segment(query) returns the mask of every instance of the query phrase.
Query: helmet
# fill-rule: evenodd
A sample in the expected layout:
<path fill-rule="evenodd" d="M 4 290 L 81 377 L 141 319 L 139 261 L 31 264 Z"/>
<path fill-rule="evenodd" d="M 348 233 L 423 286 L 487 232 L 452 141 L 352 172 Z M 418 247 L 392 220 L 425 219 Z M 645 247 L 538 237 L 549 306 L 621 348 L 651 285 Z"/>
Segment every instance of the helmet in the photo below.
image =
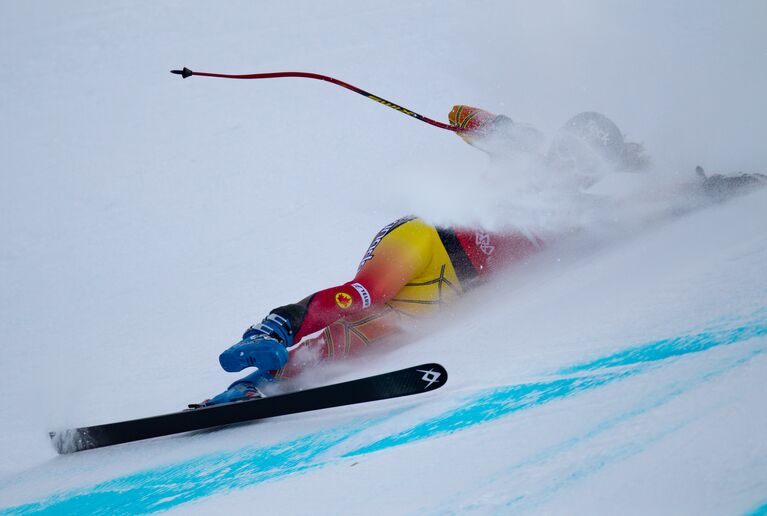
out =
<path fill-rule="evenodd" d="M 583 112 L 569 119 L 555 136 L 552 142 L 548 157 L 549 161 L 561 167 L 574 169 L 578 172 L 588 175 L 598 174 L 606 168 L 619 166 L 624 154 L 624 137 L 615 123 L 604 115 L 596 112 Z"/>

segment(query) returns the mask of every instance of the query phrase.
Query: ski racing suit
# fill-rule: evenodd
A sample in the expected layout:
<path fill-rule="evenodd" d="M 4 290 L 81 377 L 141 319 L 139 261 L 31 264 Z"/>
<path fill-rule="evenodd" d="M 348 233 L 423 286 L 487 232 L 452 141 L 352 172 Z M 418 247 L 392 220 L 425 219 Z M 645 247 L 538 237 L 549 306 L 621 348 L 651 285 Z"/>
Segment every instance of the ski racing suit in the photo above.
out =
<path fill-rule="evenodd" d="M 406 217 L 388 224 L 377 233 L 363 257 L 356 274 L 351 281 L 315 293 L 296 303 L 276 308 L 270 312 L 289 321 L 293 344 L 289 349 L 288 362 L 275 376 L 288 377 L 321 360 L 331 360 L 346 357 L 397 331 L 402 317 L 419 317 L 432 313 L 502 267 L 531 255 L 544 247 L 540 237 L 521 232 L 500 234 L 458 227 L 435 227 L 416 217 Z M 648 160 L 641 145 L 626 141 L 615 123 L 600 113 L 585 112 L 572 117 L 557 134 L 550 150 L 542 156 L 545 164 L 567 173 L 591 174 L 602 165 L 617 171 L 637 171 L 647 167 Z M 493 155 L 497 152 L 539 154 L 543 136 L 531 126 L 469 106 L 455 105 L 449 115 L 450 123 L 465 130 L 458 135 L 469 143 Z M 700 188 L 711 198 L 726 197 L 736 190 L 767 183 L 764 175 L 744 174 L 736 177 L 708 176 L 700 169 L 698 173 Z"/>
<path fill-rule="evenodd" d="M 297 344 L 290 348 L 288 364 L 275 375 L 288 378 L 316 361 L 346 357 L 397 331 L 400 317 L 416 317 L 428 315 L 454 299 L 502 266 L 521 259 L 541 249 L 544 243 L 534 236 L 521 234 L 496 234 L 474 229 L 435 227 L 416 217 L 405 217 L 388 224 L 377 233 L 364 255 L 354 278 L 350 281 L 315 293 L 296 303 L 276 308 L 270 312 L 289 320 Z"/>

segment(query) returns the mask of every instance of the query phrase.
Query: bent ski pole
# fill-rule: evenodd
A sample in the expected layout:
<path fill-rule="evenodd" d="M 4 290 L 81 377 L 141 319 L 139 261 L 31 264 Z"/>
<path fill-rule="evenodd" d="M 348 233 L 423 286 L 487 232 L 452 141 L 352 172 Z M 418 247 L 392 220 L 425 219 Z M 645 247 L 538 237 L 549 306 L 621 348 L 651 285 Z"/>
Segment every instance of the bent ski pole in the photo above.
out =
<path fill-rule="evenodd" d="M 265 79 L 289 77 L 293 77 L 306 78 L 326 81 L 353 91 L 383 105 L 436 127 L 456 132 L 461 132 L 466 129 L 436 121 L 377 96 L 350 84 L 328 76 L 313 73 L 303 72 L 278 72 L 237 75 L 202 72 L 195 72 L 185 67 L 181 70 L 171 70 L 171 73 L 181 75 L 183 79 L 192 76 L 198 76 L 237 79 Z"/>

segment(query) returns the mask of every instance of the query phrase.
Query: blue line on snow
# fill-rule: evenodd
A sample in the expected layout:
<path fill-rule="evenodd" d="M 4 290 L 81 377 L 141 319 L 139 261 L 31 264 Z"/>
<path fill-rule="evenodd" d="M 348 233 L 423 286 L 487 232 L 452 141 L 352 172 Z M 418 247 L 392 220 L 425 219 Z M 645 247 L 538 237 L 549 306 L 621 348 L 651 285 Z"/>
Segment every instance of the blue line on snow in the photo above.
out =
<path fill-rule="evenodd" d="M 767 501 L 765 501 L 762 505 L 751 511 L 746 514 L 746 516 L 767 516 Z"/>
<path fill-rule="evenodd" d="M 633 374 L 633 370 L 624 372 L 572 378 L 557 379 L 548 381 L 499 387 L 485 391 L 466 400 L 462 406 L 421 423 L 406 430 L 347 453 L 343 456 L 353 456 L 369 453 L 423 439 L 455 432 L 473 426 L 500 418 L 514 412 L 542 405 L 550 401 L 563 399 L 584 391 L 596 388 Z"/>
<path fill-rule="evenodd" d="M 20 506 L 1 512 L 7 514 L 129 514 L 157 512 L 217 493 L 251 485 L 320 467 L 325 464 L 317 458 L 323 453 L 363 430 L 378 423 L 382 418 L 369 420 L 349 428 L 323 431 L 306 435 L 292 441 L 279 443 L 266 447 L 248 447 L 233 451 L 206 455 L 187 461 L 144 471 L 110 480 L 82 490 L 76 490 L 53 496 L 40 502 Z"/>
<path fill-rule="evenodd" d="M 625 412 L 602 422 L 583 434 L 571 438 L 556 446 L 512 467 L 508 471 L 524 469 L 534 464 L 539 464 L 549 461 L 555 456 L 570 450 L 576 446 L 598 437 L 606 431 L 667 404 L 693 389 L 747 363 L 764 352 L 764 347 L 751 351 L 745 356 L 731 360 L 701 376 L 679 382 L 661 395 Z M 507 501 L 506 506 L 513 506 L 515 510 L 540 506 L 562 488 L 591 475 L 614 463 L 619 462 L 639 453 L 651 445 L 671 434 L 687 426 L 701 416 L 697 416 L 659 430 L 631 443 L 619 445 L 611 450 L 602 448 L 597 456 L 588 458 L 586 462 L 566 475 L 561 475 L 557 480 L 547 483 L 543 492 L 536 496 L 518 496 Z"/>
<path fill-rule="evenodd" d="M 648 344 L 632 348 L 588 362 L 561 369 L 556 373 L 561 374 L 573 374 L 605 368 L 630 365 L 646 362 L 652 362 L 686 354 L 704 351 L 713 347 L 732 344 L 756 337 L 767 335 L 767 324 L 762 321 L 732 329 L 713 331 L 706 331 L 696 334 L 664 339 Z"/>
<path fill-rule="evenodd" d="M 550 401 L 565 398 L 644 371 L 639 367 L 618 372 L 605 371 L 601 374 L 556 379 L 548 381 L 499 387 L 481 393 L 467 400 L 461 407 L 423 422 L 413 427 L 350 452 L 344 456 L 352 456 L 372 452 L 393 446 L 453 432 L 478 424 L 494 420 L 520 410 L 542 405 Z M 727 345 L 767 334 L 767 324 L 762 322 L 731 329 L 660 340 L 597 360 L 557 371 L 558 374 L 573 374 L 619 366 L 640 366 L 674 357 L 706 350 L 716 346 Z"/>
<path fill-rule="evenodd" d="M 193 500 L 324 466 L 337 458 L 321 459 L 321 455 L 364 430 L 394 416 L 390 414 L 364 423 L 306 435 L 292 441 L 261 448 L 249 447 L 229 452 L 205 455 L 192 460 L 160 467 L 113 479 L 94 486 L 53 495 L 39 502 L 8 508 L 2 512 L 9 514 L 114 513 L 149 513 L 168 509 Z M 346 453 L 340 457 L 354 456 L 466 429 L 516 412 L 573 396 L 643 372 L 650 363 L 739 342 L 767 334 L 767 325 L 763 320 L 727 330 L 706 331 L 691 335 L 656 341 L 589 362 L 561 369 L 558 375 L 591 372 L 596 374 L 499 387 L 481 392 L 464 401 L 461 406 L 403 431 Z M 616 366 L 639 366 L 618 371 L 604 370 Z"/>

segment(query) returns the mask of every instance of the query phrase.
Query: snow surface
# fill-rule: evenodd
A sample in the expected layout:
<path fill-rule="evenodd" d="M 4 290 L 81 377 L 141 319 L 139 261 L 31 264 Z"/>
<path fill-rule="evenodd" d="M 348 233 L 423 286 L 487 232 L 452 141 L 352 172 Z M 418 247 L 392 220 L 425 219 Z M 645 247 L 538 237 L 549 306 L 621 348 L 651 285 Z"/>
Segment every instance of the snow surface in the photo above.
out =
<path fill-rule="evenodd" d="M 458 1 L 222 3 L 133 1 L 0 3 L 0 153 L 3 157 L 0 208 L 1 393 L 0 513 L 126 514 L 171 510 L 192 514 L 276 510 L 284 514 L 347 513 L 763 514 L 767 509 L 767 231 L 767 190 L 707 208 L 681 193 L 696 164 L 718 171 L 765 170 L 767 4 L 760 1 L 655 3 Z M 421 397 L 299 415 L 221 430 L 56 457 L 46 431 L 173 411 L 221 390 L 233 377 L 218 368 L 216 355 L 271 308 L 348 279 L 377 229 L 408 212 L 436 222 L 531 227 L 546 233 L 575 230 L 574 237 L 468 296 L 401 344 L 307 375 L 302 385 L 347 379 L 429 361 L 444 363 L 451 375 L 446 387 Z M 452 135 L 403 116 L 333 85 L 303 80 L 237 81 L 170 76 L 170 67 L 229 73 L 296 70 L 329 74 L 440 121 L 455 102 L 475 105 L 535 124 L 548 135 L 577 111 L 598 110 L 615 119 L 629 138 L 645 142 L 655 166 L 616 203 L 573 194 L 570 182 L 525 161 L 494 163 Z"/>

